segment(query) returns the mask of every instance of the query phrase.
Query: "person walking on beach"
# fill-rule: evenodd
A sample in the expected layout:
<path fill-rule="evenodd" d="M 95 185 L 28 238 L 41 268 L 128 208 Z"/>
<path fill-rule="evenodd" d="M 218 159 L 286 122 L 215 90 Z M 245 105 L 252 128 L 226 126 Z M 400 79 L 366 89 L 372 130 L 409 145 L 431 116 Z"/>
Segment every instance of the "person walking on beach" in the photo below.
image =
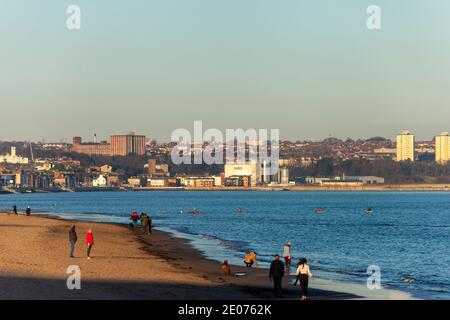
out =
<path fill-rule="evenodd" d="M 77 234 L 75 229 L 76 227 L 77 226 L 73 225 L 70 230 L 69 233 L 70 251 L 70 258 L 74 258 L 74 253 L 75 245 L 77 241 Z"/>
<path fill-rule="evenodd" d="M 139 215 L 135 210 L 131 215 L 131 217 L 130 218 L 133 223 L 133 225 L 135 228 L 139 219 Z"/>
<path fill-rule="evenodd" d="M 252 251 L 248 251 L 248 252 L 245 258 L 244 259 L 244 263 L 245 263 L 247 268 L 250 268 L 254 265 L 252 264 L 257 264 L 256 256 L 257 256 L 256 252 Z"/>
<path fill-rule="evenodd" d="M 147 214 L 148 224 L 148 231 L 150 235 L 152 232 L 152 220 L 150 216 L 148 215 Z"/>
<path fill-rule="evenodd" d="M 281 287 L 283 276 L 284 278 L 285 271 L 285 267 L 283 263 L 280 259 L 280 256 L 277 254 L 271 264 L 269 274 L 269 278 L 273 281 L 274 287 L 275 297 L 280 298 L 282 297 L 282 285 Z"/>
<path fill-rule="evenodd" d="M 300 281 L 301 291 L 301 295 L 300 299 L 302 300 L 306 300 L 308 296 L 308 290 L 309 278 L 313 276 L 311 272 L 310 271 L 308 263 L 306 258 L 302 258 L 297 269 L 297 275 Z"/>
<path fill-rule="evenodd" d="M 141 223 L 143 227 L 144 231 L 145 234 L 149 234 L 149 218 L 147 214 L 143 213 L 141 215 Z"/>
<path fill-rule="evenodd" d="M 291 265 L 291 259 L 292 261 L 291 252 L 291 243 L 289 240 L 284 246 L 284 251 L 283 255 L 285 262 L 286 271 L 289 272 Z"/>
<path fill-rule="evenodd" d="M 13 213 L 16 215 L 18 215 L 17 206 L 15 205 L 13 205 L 12 209 L 13 207 Z"/>
<path fill-rule="evenodd" d="M 30 216 L 31 214 L 31 209 L 29 205 L 26 210 L 26 216 Z"/>
<path fill-rule="evenodd" d="M 91 258 L 90 255 L 92 248 L 94 244 L 94 237 L 91 229 L 89 229 L 86 234 L 87 252 L 87 259 L 89 259 Z"/>

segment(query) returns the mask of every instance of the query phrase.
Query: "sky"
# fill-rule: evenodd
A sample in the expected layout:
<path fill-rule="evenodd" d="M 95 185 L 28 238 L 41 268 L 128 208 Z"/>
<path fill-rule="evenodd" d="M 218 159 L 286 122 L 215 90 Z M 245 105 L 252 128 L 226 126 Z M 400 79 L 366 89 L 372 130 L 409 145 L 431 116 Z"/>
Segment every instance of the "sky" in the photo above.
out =
<path fill-rule="evenodd" d="M 203 128 L 233 129 L 237 128 L 280 129 L 280 138 L 294 140 L 317 140 L 332 136 L 340 138 L 366 138 L 377 136 L 392 138 L 402 130 L 410 130 L 420 139 L 428 139 L 450 128 L 450 0 L 281 0 L 113 0 L 0 0 L 0 141 L 16 140 L 56 142 L 70 140 L 73 135 L 92 141 L 95 132 L 100 139 L 108 139 L 110 134 L 121 134 L 134 131 L 160 141 L 170 141 L 170 135 L 177 127 L 192 130 L 194 120 L 203 121 Z M 81 30 L 70 31 L 66 27 L 66 9 L 71 3 L 81 7 Z M 381 8 L 381 30 L 371 31 L 366 27 L 367 7 L 373 3 Z"/>

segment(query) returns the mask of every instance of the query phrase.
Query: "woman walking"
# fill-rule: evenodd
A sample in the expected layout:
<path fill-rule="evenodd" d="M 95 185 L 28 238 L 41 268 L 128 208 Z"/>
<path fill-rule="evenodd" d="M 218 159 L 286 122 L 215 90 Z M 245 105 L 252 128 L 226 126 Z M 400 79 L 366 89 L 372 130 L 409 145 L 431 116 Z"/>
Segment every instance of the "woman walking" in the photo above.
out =
<path fill-rule="evenodd" d="M 300 300 L 306 300 L 308 295 L 308 290 L 309 278 L 313 276 L 311 272 L 310 271 L 308 263 L 306 258 L 302 258 L 299 263 L 297 270 L 297 276 L 299 277 L 300 281 L 301 291 L 301 295 Z"/>
<path fill-rule="evenodd" d="M 91 229 L 89 229 L 86 234 L 87 250 L 87 259 L 90 259 L 90 255 L 92 248 L 94 244 L 94 237 Z"/>

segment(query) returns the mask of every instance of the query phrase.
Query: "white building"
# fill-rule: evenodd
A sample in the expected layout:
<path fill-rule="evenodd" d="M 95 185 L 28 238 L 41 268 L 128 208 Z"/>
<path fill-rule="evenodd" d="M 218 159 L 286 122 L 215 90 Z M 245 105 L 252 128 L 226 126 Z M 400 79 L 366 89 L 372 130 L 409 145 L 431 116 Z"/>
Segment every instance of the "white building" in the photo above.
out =
<path fill-rule="evenodd" d="M 94 179 L 93 182 L 93 187 L 106 187 L 107 185 L 107 180 L 105 176 L 103 175 L 99 175 L 98 178 Z"/>
<path fill-rule="evenodd" d="M 385 179 L 383 177 L 369 176 L 345 176 L 343 180 L 344 181 L 359 181 L 366 185 L 375 184 L 383 184 L 385 183 Z"/>
<path fill-rule="evenodd" d="M 151 178 L 147 180 L 147 186 L 152 187 L 166 187 L 168 186 L 168 182 L 167 178 L 162 177 L 160 178 Z"/>
<path fill-rule="evenodd" d="M 251 176 L 251 185 L 254 186 L 261 183 L 261 166 L 259 161 L 252 162 L 238 163 L 233 163 L 225 164 L 225 178 L 236 176 Z"/>
<path fill-rule="evenodd" d="M 448 132 L 445 132 L 438 136 L 436 136 L 435 141 L 436 144 L 435 149 L 436 162 L 441 163 L 439 164 L 444 164 L 450 161 L 450 137 Z"/>
<path fill-rule="evenodd" d="M 404 131 L 404 132 L 398 135 L 397 134 L 396 143 L 397 155 L 396 160 L 399 161 L 408 161 L 406 160 L 414 161 L 415 159 L 415 142 L 414 135 L 413 135 L 408 131 Z"/>
<path fill-rule="evenodd" d="M 29 159 L 25 157 L 18 156 L 16 153 L 16 147 L 11 147 L 11 153 L 6 155 L 0 155 L 0 163 L 3 162 L 5 162 L 11 164 L 27 164 L 29 163 Z"/>

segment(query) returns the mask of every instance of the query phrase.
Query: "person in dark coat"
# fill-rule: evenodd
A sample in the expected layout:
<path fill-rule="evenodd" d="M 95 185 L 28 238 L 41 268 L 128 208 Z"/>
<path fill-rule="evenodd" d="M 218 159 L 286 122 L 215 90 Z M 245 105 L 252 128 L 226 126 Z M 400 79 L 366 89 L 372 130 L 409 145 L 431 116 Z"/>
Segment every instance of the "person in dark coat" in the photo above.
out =
<path fill-rule="evenodd" d="M 147 216 L 148 220 L 148 233 L 151 234 L 152 232 L 152 220 L 150 216 Z"/>
<path fill-rule="evenodd" d="M 143 227 L 144 231 L 145 234 L 149 234 L 149 218 L 147 214 L 143 213 L 141 215 L 141 223 Z"/>
<path fill-rule="evenodd" d="M 274 287 L 275 295 L 278 299 L 282 297 L 282 288 L 281 286 L 283 277 L 284 277 L 285 272 L 285 268 L 284 263 L 280 260 L 280 256 L 279 255 L 275 255 L 275 259 L 271 264 L 269 274 L 269 278 L 273 281 Z"/>
<path fill-rule="evenodd" d="M 77 241 L 77 234 L 75 228 L 76 228 L 75 225 L 73 225 L 70 230 L 69 233 L 70 251 L 70 258 L 74 258 L 74 253 L 75 245 Z"/>
<path fill-rule="evenodd" d="M 30 216 L 31 214 L 31 208 L 28 206 L 26 210 L 26 216 Z"/>
<path fill-rule="evenodd" d="M 16 215 L 18 215 L 17 206 L 15 205 L 13 205 L 13 213 Z"/>

